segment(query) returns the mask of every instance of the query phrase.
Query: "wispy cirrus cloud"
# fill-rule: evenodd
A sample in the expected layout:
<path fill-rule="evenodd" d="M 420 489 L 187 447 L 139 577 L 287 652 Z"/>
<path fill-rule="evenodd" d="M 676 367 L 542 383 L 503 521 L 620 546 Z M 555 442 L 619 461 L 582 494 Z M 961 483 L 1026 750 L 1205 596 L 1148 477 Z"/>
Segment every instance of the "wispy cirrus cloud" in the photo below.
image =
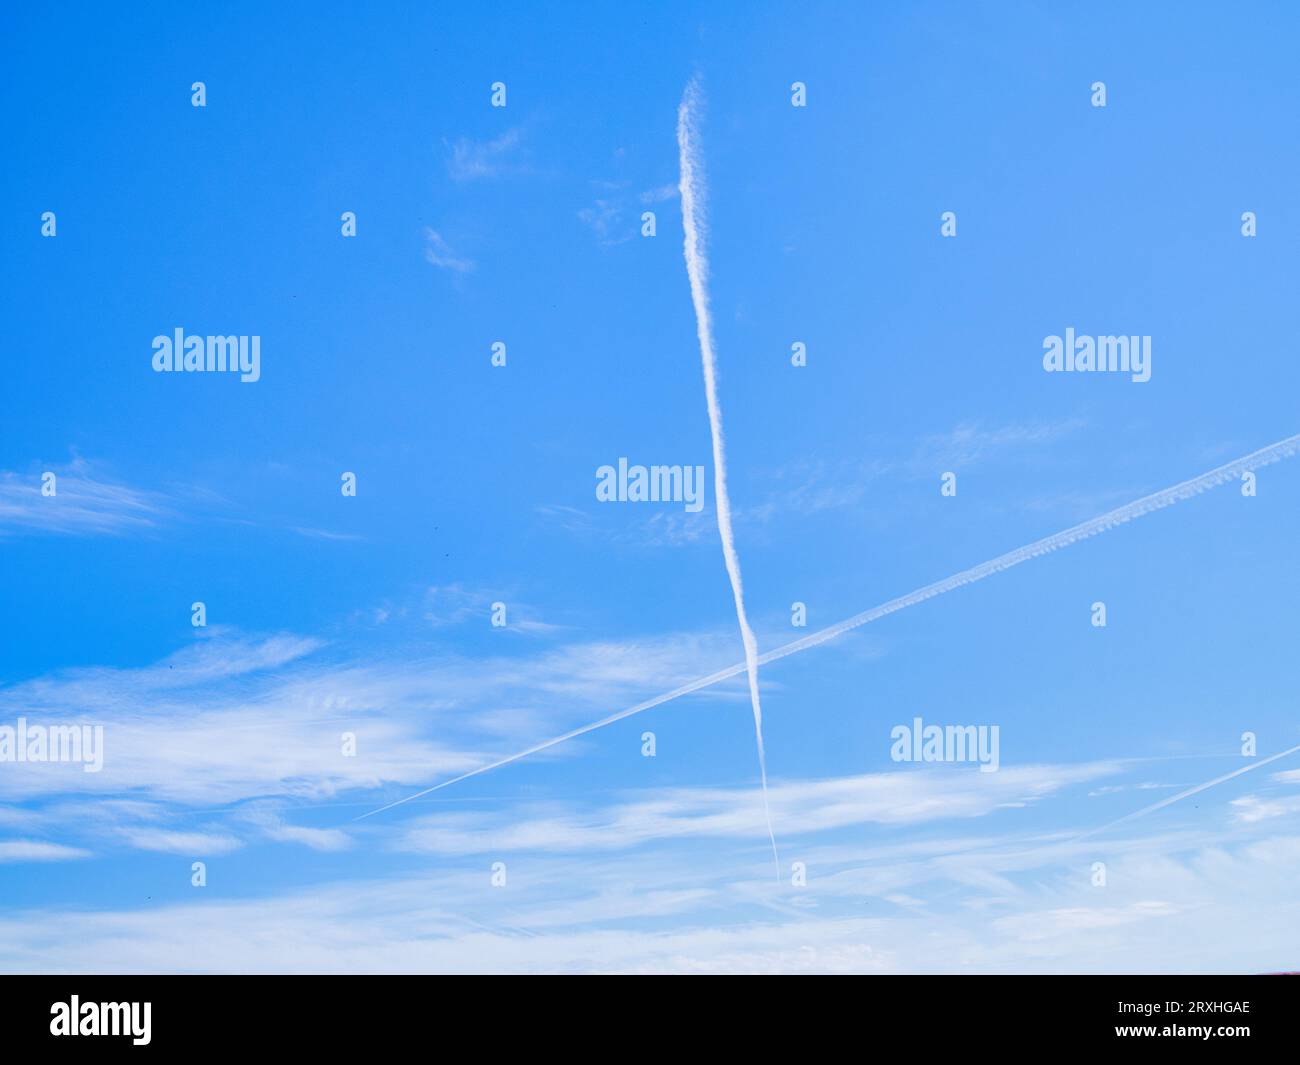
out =
<path fill-rule="evenodd" d="M 673 788 L 589 810 L 556 804 L 529 812 L 513 810 L 508 815 L 458 814 L 422 818 L 408 826 L 402 847 L 422 852 L 465 854 L 539 850 L 553 852 L 629 849 L 649 843 L 691 838 L 750 839 L 767 831 L 759 791 L 748 788 Z M 1072 786 L 1114 774 L 1119 769 L 1115 763 L 1102 762 L 1080 765 L 1054 765 L 1005 768 L 991 775 L 972 770 L 900 771 L 837 778 L 770 783 L 768 792 L 773 822 L 781 834 L 802 836 L 867 824 L 905 825 L 959 818 L 980 817 L 1015 804 L 1021 807 Z"/>
<path fill-rule="evenodd" d="M 171 497 L 161 491 L 136 487 L 109 478 L 83 459 L 77 458 L 64 466 L 51 466 L 25 474 L 0 470 L 0 536 L 26 532 L 41 532 L 68 535 L 120 535 L 154 528 L 175 514 Z M 54 474 L 53 494 L 43 495 L 43 474 Z"/>
<path fill-rule="evenodd" d="M 761 501 L 737 513 L 742 520 L 764 522 L 782 513 L 814 513 L 862 504 L 872 493 L 874 484 L 887 476 L 907 480 L 934 477 L 943 470 L 959 470 L 994 460 L 1021 459 L 1039 454 L 1085 427 L 1083 419 L 1073 418 L 1054 422 L 1010 423 L 992 426 L 974 422 L 962 422 L 946 432 L 929 434 L 920 438 L 909 451 L 888 455 L 836 460 L 801 459 L 774 471 L 770 476 L 772 487 Z"/>
<path fill-rule="evenodd" d="M 299 526 L 293 526 L 292 531 L 300 535 L 311 539 L 334 542 L 354 542 L 361 541 L 366 538 L 357 534 L 344 533 L 311 527 Z"/>
<path fill-rule="evenodd" d="M 317 828 L 287 822 L 275 808 L 263 804 L 253 803 L 240 808 L 239 815 L 242 819 L 260 832 L 262 838 L 273 842 L 298 844 L 320 852 L 338 852 L 349 848 L 354 842 L 347 832 L 336 828 Z"/>
<path fill-rule="evenodd" d="M 332 852 L 344 850 L 350 847 L 352 843 L 351 838 L 343 830 L 315 828 L 281 822 L 265 827 L 264 834 L 267 839 L 278 842 L 289 842 L 303 845 L 317 851 Z"/>
<path fill-rule="evenodd" d="M 471 589 L 457 582 L 446 585 L 428 587 L 424 594 L 422 616 L 425 621 L 437 628 L 457 626 L 473 621 L 485 621 L 491 617 L 495 603 L 501 601 L 502 593 L 491 593 L 483 589 Z M 543 621 L 535 608 L 511 595 L 507 616 L 509 620 L 507 628 L 510 632 L 536 635 L 561 632 L 564 626 Z"/>
<path fill-rule="evenodd" d="M 84 849 L 46 842 L 31 840 L 0 840 L 0 862 L 42 862 L 76 860 L 89 857 L 91 852 Z"/>
<path fill-rule="evenodd" d="M 626 243 L 637 236 L 642 225 L 641 208 L 661 203 L 677 197 L 678 193 L 676 185 L 669 185 L 647 189 L 637 195 L 628 181 L 597 181 L 591 183 L 599 194 L 591 202 L 577 211 L 577 218 L 592 231 L 600 245 L 608 247 Z"/>
<path fill-rule="evenodd" d="M 578 219 L 589 227 L 602 245 L 609 245 L 623 243 L 631 239 L 633 235 L 630 227 L 624 225 L 624 207 L 617 201 L 602 197 L 578 211 Z"/>
<path fill-rule="evenodd" d="M 76 763 L 6 763 L 0 777 L 0 828 L 82 846 L 123 846 L 169 853 L 225 853 L 252 838 L 331 852 L 351 845 L 349 834 L 334 827 L 295 824 L 291 809 L 325 803 L 344 793 L 396 787 L 404 790 L 479 766 L 503 745 L 565 725 L 668 677 L 684 676 L 726 656 L 721 639 L 684 635 L 635 641 L 579 641 L 527 651 L 505 649 L 473 659 L 436 651 L 379 658 L 362 649 L 350 653 L 314 638 L 285 634 L 256 638 L 216 628 L 190 646 L 146 667 L 68 669 L 0 689 L 0 720 L 103 726 L 103 769 L 88 774 Z M 453 610 L 468 609 L 478 595 L 455 589 Z M 354 737 L 353 753 L 345 752 L 344 734 Z"/>
<path fill-rule="evenodd" d="M 924 435 L 904 454 L 842 459 L 801 458 L 767 472 L 749 489 L 749 500 L 732 506 L 734 524 L 753 530 L 790 515 L 804 516 L 863 505 L 878 489 L 878 482 L 889 477 L 907 480 L 933 477 L 943 469 L 961 469 L 983 462 L 1037 455 L 1084 427 L 1082 419 L 1068 419 L 1055 423 L 1013 423 L 990 427 L 965 422 L 944 433 Z M 710 501 L 699 514 L 660 509 L 644 516 L 553 504 L 535 508 L 544 519 L 576 535 L 597 537 L 634 547 L 675 548 L 711 543 L 718 535 Z M 1131 498 L 1132 493 L 1116 493 L 1121 500 Z M 1033 500 L 1026 506 L 1047 506 Z"/>
<path fill-rule="evenodd" d="M 322 658 L 327 646 L 314 639 L 286 635 L 256 639 L 218 631 L 199 643 L 147 668 L 70 670 L 0 689 L 0 716 L 102 723 L 107 756 L 101 773 L 82 774 L 75 765 L 8 765 L 0 776 L 0 796 L 15 805 L 0 807 L 0 826 L 80 851 L 107 841 L 164 853 L 227 853 L 254 838 L 327 852 L 351 847 L 353 838 L 340 827 L 307 827 L 289 820 L 293 810 L 337 795 L 394 786 L 401 790 L 476 768 L 527 736 L 542 736 L 661 684 L 685 679 L 733 655 L 724 632 L 626 641 L 571 642 L 532 653 L 467 660 L 452 657 Z M 596 852 L 711 838 L 743 845 L 762 824 L 752 788 L 671 788 L 651 794 L 628 793 L 600 806 L 571 803 L 528 804 L 487 814 L 455 814 L 401 823 L 402 850 L 458 855 L 495 851 Z M 995 775 L 944 767 L 930 773 L 907 770 L 819 780 L 783 780 L 771 788 L 772 817 L 782 831 L 801 838 L 870 824 L 886 827 L 971 819 L 1034 805 L 1075 785 L 1086 785 L 1119 772 L 1114 762 L 1077 765 L 1005 766 Z M 1292 812 L 1245 797 L 1228 807 L 1239 823 L 1251 824 Z M 343 756 L 338 742 L 346 731 L 358 737 L 362 757 Z M 744 698 L 738 681 L 713 696 L 735 702 Z"/>
<path fill-rule="evenodd" d="M 1099 890 L 1087 876 L 1093 848 L 1035 847 L 1033 838 L 968 836 L 852 849 L 852 863 L 835 865 L 829 855 L 808 851 L 807 886 L 775 895 L 762 877 L 762 854 L 751 854 L 750 873 L 722 873 L 698 854 L 592 855 L 583 860 L 541 858 L 510 862 L 511 884 L 501 892 L 484 890 L 482 861 L 441 864 L 437 873 L 329 882 L 251 897 L 100 910 L 31 908 L 0 915 L 1 968 L 9 971 L 150 972 L 175 970 L 176 943 L 186 943 L 186 969 L 201 972 L 736 972 L 1043 972 L 1184 972 L 1282 969 L 1300 948 L 1293 883 L 1300 874 L 1300 838 L 1288 836 L 1163 835 L 1121 840 L 1107 854 L 1110 886 Z"/>
<path fill-rule="evenodd" d="M 223 855 L 242 847 L 242 842 L 234 836 L 216 832 L 162 830 L 154 827 L 143 828 L 133 827 L 122 829 L 120 835 L 135 849 L 188 856 L 193 855 Z"/>
<path fill-rule="evenodd" d="M 44 533 L 73 536 L 123 536 L 149 533 L 170 524 L 184 522 L 203 514 L 249 527 L 282 527 L 276 522 L 237 517 L 238 505 L 203 486 L 169 484 L 165 487 L 142 487 L 108 475 L 99 464 L 77 457 L 67 464 L 44 466 L 25 474 L 0 470 L 0 536 Z M 291 523 L 282 526 L 301 536 L 324 541 L 355 541 L 365 539 L 358 535 Z M 46 473 L 53 474 L 52 495 L 42 493 Z"/>
<path fill-rule="evenodd" d="M 668 183 L 642 192 L 639 197 L 640 202 L 647 205 L 669 201 L 678 197 L 679 191 L 677 184 Z"/>
<path fill-rule="evenodd" d="M 460 274 L 472 273 L 478 266 L 473 260 L 458 253 L 440 233 L 431 228 L 425 227 L 425 258 L 431 265 Z"/>
<path fill-rule="evenodd" d="M 1300 797 L 1294 796 L 1268 799 L 1255 795 L 1249 795 L 1232 800 L 1231 804 L 1235 821 L 1249 823 L 1290 816 L 1300 811 Z"/>
<path fill-rule="evenodd" d="M 1087 425 L 1082 418 L 1072 418 L 1053 422 L 1026 422 L 989 427 L 973 421 L 957 425 L 949 432 L 926 437 L 910 460 L 910 466 L 921 475 L 930 476 L 937 467 L 960 468 L 1002 454 L 1032 453 L 1072 435 Z"/>
<path fill-rule="evenodd" d="M 521 127 L 512 127 L 493 139 L 477 140 L 463 137 L 450 144 L 444 143 L 447 148 L 446 164 L 448 174 L 454 181 L 463 182 L 478 180 L 525 172 L 528 165 L 520 158 L 525 136 Z"/>

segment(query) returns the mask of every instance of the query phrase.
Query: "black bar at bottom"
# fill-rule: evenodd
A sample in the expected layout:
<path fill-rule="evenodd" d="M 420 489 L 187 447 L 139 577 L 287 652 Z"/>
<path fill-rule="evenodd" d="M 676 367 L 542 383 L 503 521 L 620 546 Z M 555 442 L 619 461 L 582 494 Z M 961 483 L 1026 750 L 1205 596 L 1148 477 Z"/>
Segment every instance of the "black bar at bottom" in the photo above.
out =
<path fill-rule="evenodd" d="M 734 1050 L 757 1041 L 764 1050 L 803 1045 L 810 1055 L 829 1051 L 825 1038 L 836 1035 L 869 1053 L 883 1045 L 963 1049 L 1136 1049 L 1162 1044 L 1181 1053 L 1198 1043 L 1216 1054 L 1293 1049 L 1300 978 L 1281 974 L 1252 976 L 866 976 L 818 984 L 815 977 L 750 980 L 743 988 L 702 977 L 709 987 L 646 977 L 525 981 L 446 976 L 72 976 L 0 977 L 0 1021 L 9 1053 L 72 1050 L 94 1053 L 114 1044 L 129 1053 L 279 1049 L 340 1054 L 359 1051 L 405 1053 L 422 1046 L 421 1055 L 493 1054 L 505 1047 L 542 1053 L 603 1047 L 602 1056 L 623 1056 L 623 1048 L 677 1053 L 717 1046 Z"/>

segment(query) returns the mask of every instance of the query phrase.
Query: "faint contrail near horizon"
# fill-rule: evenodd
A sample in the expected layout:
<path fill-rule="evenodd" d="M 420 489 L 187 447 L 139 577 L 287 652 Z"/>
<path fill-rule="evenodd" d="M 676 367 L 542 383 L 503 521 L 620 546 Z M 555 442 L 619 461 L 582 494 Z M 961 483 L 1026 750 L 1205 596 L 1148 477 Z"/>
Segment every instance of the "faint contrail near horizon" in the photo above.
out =
<path fill-rule="evenodd" d="M 850 630 L 916 604 L 1108 530 L 1132 520 L 1197 495 L 1226 482 L 1240 478 L 1241 474 L 1296 455 L 1300 450 L 1300 433 L 1192 478 L 1003 555 L 885 603 L 759 656 L 757 662 L 761 665 L 824 643 Z M 748 662 L 728 667 L 589 724 L 580 727 L 376 809 L 353 820 L 359 820 L 387 810 L 462 781 L 490 771 L 683 696 L 724 681 L 747 670 Z"/>
<path fill-rule="evenodd" d="M 1177 794 L 1074 837 L 1070 842 L 1084 839 L 1169 806 L 1224 782 L 1300 751 L 1300 745 L 1296 745 L 1238 769 L 1182 791 Z"/>
<path fill-rule="evenodd" d="M 730 581 L 743 645 L 756 737 L 764 812 L 778 878 L 781 870 L 769 807 L 761 706 L 758 682 L 758 645 L 746 614 L 740 565 L 735 546 L 727 484 L 724 434 L 716 384 L 716 362 L 709 305 L 704 182 L 699 159 L 697 115 L 699 92 L 697 79 L 692 79 L 685 90 L 678 112 L 677 134 L 680 168 L 679 190 L 684 228 L 684 256 L 697 325 L 711 435 L 715 477 L 715 506 L 726 571 Z"/>

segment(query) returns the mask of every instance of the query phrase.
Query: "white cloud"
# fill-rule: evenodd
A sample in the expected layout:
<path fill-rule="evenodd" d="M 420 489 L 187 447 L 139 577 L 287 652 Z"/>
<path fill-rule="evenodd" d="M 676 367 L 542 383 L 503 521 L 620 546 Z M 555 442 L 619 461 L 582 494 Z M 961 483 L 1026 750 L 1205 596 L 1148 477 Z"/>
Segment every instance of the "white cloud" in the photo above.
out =
<path fill-rule="evenodd" d="M 337 829 L 321 829 L 285 824 L 268 827 L 265 831 L 266 837 L 274 841 L 298 843 L 317 851 L 332 852 L 344 850 L 351 846 L 353 840 L 344 832 Z"/>
<path fill-rule="evenodd" d="M 122 831 L 122 836 L 129 844 L 137 849 L 197 857 L 216 856 L 229 853 L 243 845 L 241 840 L 223 833 L 166 831 L 155 829 L 131 828 Z"/>
<path fill-rule="evenodd" d="M 36 862 L 72 860 L 90 857 L 90 852 L 83 849 L 52 843 L 29 840 L 0 841 L 0 862 Z"/>
<path fill-rule="evenodd" d="M 1230 804 L 1234 812 L 1234 817 L 1238 822 L 1249 823 L 1286 816 L 1300 811 L 1300 798 L 1292 798 L 1269 800 L 1253 795 L 1233 799 Z"/>
<path fill-rule="evenodd" d="M 453 180 L 460 182 L 495 177 L 524 170 L 523 165 L 516 160 L 523 141 L 522 129 L 511 128 L 492 140 L 478 141 L 467 138 L 461 138 L 451 145 L 447 159 L 447 170 Z"/>
<path fill-rule="evenodd" d="M 601 244 L 609 246 L 624 243 L 634 236 L 630 226 L 624 224 L 624 207 L 618 200 L 601 197 L 596 199 L 591 205 L 578 210 L 578 218 L 591 229 Z"/>
<path fill-rule="evenodd" d="M 641 193 L 640 200 L 642 204 L 655 204 L 677 198 L 679 191 L 676 184 L 664 184 L 664 185 L 649 189 Z"/>
<path fill-rule="evenodd" d="M 240 809 L 240 816 L 249 823 L 259 828 L 263 837 L 274 842 L 296 843 L 321 852 L 335 852 L 347 849 L 352 845 L 352 839 L 346 832 L 339 829 L 325 829 L 289 824 L 273 809 L 254 804 Z"/>
<path fill-rule="evenodd" d="M 474 271 L 477 265 L 474 261 L 458 254 L 439 233 L 431 228 L 426 227 L 425 232 L 426 247 L 425 252 L 426 261 L 439 268 L 462 274 Z"/>

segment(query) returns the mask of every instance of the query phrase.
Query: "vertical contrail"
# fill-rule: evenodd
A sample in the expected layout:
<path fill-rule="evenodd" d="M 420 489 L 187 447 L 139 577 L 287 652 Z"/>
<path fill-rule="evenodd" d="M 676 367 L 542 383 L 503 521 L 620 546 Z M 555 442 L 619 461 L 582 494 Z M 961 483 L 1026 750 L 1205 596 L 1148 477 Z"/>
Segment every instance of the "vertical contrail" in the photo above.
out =
<path fill-rule="evenodd" d="M 730 579 L 743 646 L 755 728 L 765 817 L 779 880 L 780 864 L 769 810 L 758 676 L 758 652 L 756 640 L 746 615 L 740 566 L 735 548 L 727 486 L 724 437 L 716 384 L 716 369 L 707 286 L 708 263 L 705 245 L 704 188 L 699 162 L 697 117 L 698 83 L 693 79 L 687 86 L 679 107 L 677 130 L 680 164 L 680 192 L 684 231 L 684 254 L 697 324 L 712 442 L 717 520 L 727 573 Z"/>

